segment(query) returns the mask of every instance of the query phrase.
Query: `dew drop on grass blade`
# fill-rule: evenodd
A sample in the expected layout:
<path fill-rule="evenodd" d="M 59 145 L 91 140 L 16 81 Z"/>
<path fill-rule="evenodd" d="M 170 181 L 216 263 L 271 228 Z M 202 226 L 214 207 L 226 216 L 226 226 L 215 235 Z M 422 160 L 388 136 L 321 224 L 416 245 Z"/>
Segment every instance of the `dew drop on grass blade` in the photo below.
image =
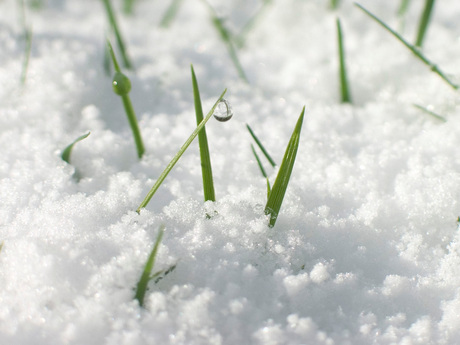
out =
<path fill-rule="evenodd" d="M 90 135 L 90 132 L 80 136 L 76 139 L 69 145 L 63 150 L 61 157 L 64 161 L 70 164 L 70 156 L 73 148 L 75 144 L 81 141 L 86 138 Z"/>
<path fill-rule="evenodd" d="M 151 274 L 152 270 L 154 266 L 155 260 L 158 250 L 161 241 L 164 233 L 164 225 L 161 225 L 159 229 L 157 237 L 153 248 L 146 262 L 143 272 L 139 281 L 137 284 L 135 297 L 138 301 L 140 306 L 143 308 L 145 295 L 148 288 L 148 282 L 152 279 Z"/>
<path fill-rule="evenodd" d="M 225 99 L 222 99 L 218 104 L 213 114 L 214 118 L 220 122 L 225 122 L 231 119 L 233 115 L 233 111 L 231 106 L 229 102 Z"/>
<path fill-rule="evenodd" d="M 414 107 L 420 110 L 438 120 L 442 122 L 447 122 L 447 120 L 442 116 L 432 111 L 427 108 L 417 104 L 413 104 Z"/>
<path fill-rule="evenodd" d="M 425 64 L 435 73 L 451 86 L 451 87 L 456 90 L 460 87 L 452 82 L 439 68 L 439 67 L 426 58 L 417 47 L 411 44 L 405 40 L 402 36 L 392 29 L 390 27 L 377 17 L 358 3 L 355 3 L 355 5 L 389 32 L 403 44 L 417 57 Z"/>
<path fill-rule="evenodd" d="M 270 215 L 269 228 L 274 226 L 278 216 L 290 178 L 295 161 L 300 140 L 300 136 L 305 110 L 305 106 L 304 106 L 295 127 L 285 152 L 283 160 L 267 201 L 265 208 L 265 214 Z"/>
<path fill-rule="evenodd" d="M 147 205 L 166 177 L 189 146 L 194 139 L 212 116 L 217 105 L 226 93 L 227 89 L 225 89 L 220 96 L 206 116 L 196 128 L 185 142 L 159 177 L 140 205 L 136 211 L 138 213 L 140 213 L 141 209 L 146 207 Z"/>
<path fill-rule="evenodd" d="M 205 126 L 198 134 L 198 138 L 200 154 L 201 165 L 204 196 L 204 201 L 215 201 L 215 192 L 214 188 L 211 162 Z M 191 65 L 191 70 L 194 102 L 197 126 L 203 121 L 203 113 L 201 100 L 199 90 L 198 84 L 194 70 L 193 65 Z M 219 101 L 218 105 L 221 103 Z"/>

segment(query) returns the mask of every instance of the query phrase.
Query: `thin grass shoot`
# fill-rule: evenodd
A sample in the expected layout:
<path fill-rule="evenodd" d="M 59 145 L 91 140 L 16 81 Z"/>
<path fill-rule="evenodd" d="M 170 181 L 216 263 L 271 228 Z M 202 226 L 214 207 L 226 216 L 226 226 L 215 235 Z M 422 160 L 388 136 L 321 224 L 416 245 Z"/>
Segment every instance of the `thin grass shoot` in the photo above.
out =
<path fill-rule="evenodd" d="M 333 9 L 337 9 L 340 3 L 340 0 L 330 0 L 330 8 Z"/>
<path fill-rule="evenodd" d="M 295 161 L 300 140 L 300 136 L 305 110 L 305 106 L 304 106 L 295 127 L 287 147 L 278 173 L 268 198 L 265 208 L 265 214 L 270 216 L 269 223 L 269 227 L 274 227 L 288 186 Z"/>
<path fill-rule="evenodd" d="M 135 1 L 136 0 L 124 0 L 123 3 L 123 9 L 124 13 L 129 15 L 133 13 L 133 9 Z"/>
<path fill-rule="evenodd" d="M 110 25 L 113 29 L 119 50 L 122 57 L 123 63 L 126 68 L 130 69 L 134 68 L 129 57 L 127 51 L 124 41 L 122 37 L 116 17 L 110 2 L 110 0 L 103 0 L 106 11 L 109 21 Z"/>
<path fill-rule="evenodd" d="M 425 3 L 424 9 L 420 18 L 415 44 L 416 47 L 421 48 L 425 37 L 428 26 L 434 6 L 435 0 L 426 0 Z"/>
<path fill-rule="evenodd" d="M 272 166 L 272 167 L 276 167 L 276 163 L 275 162 L 269 154 L 261 142 L 255 134 L 254 132 L 248 124 L 246 124 L 246 126 L 250 134 L 262 152 L 266 158 Z"/>
<path fill-rule="evenodd" d="M 343 39 L 343 35 L 341 23 L 339 18 L 336 19 L 337 33 L 338 41 L 339 63 L 339 73 L 340 83 L 341 103 L 352 103 L 349 86 L 347 75 L 346 63 L 345 58 Z"/>
<path fill-rule="evenodd" d="M 88 137 L 90 134 L 90 132 L 87 133 L 80 136 L 76 139 L 64 149 L 61 155 L 61 158 L 66 162 L 69 164 L 70 164 L 70 159 L 72 150 L 75 145 L 76 144 L 81 141 Z"/>
<path fill-rule="evenodd" d="M 240 32 L 235 38 L 235 44 L 240 48 L 244 46 L 246 39 L 247 36 L 261 19 L 266 12 L 269 7 L 273 2 L 273 0 L 262 0 L 262 4 L 260 8 L 248 21 L 243 27 Z"/>
<path fill-rule="evenodd" d="M 201 123 L 197 126 L 190 136 L 185 142 L 158 178 L 151 189 L 146 196 L 136 211 L 140 213 L 141 209 L 147 206 L 151 199 L 165 179 L 182 155 L 186 150 L 194 139 L 213 115 L 214 111 L 218 104 L 226 93 L 227 89 L 225 89 L 214 104 L 213 106 Z"/>
<path fill-rule="evenodd" d="M 373 19 L 389 32 L 396 38 L 404 45 L 418 58 L 425 64 L 435 73 L 440 77 L 454 89 L 456 90 L 460 87 L 450 80 L 439 68 L 439 67 L 426 58 L 417 47 L 411 44 L 405 40 L 402 36 L 392 29 L 390 27 L 377 17 L 358 3 L 355 3 L 356 6 Z"/>
<path fill-rule="evenodd" d="M 397 15 L 399 19 L 399 31 L 402 32 L 404 31 L 405 25 L 405 17 L 409 8 L 410 2 L 412 0 L 401 0 L 400 4 L 397 11 Z"/>
<path fill-rule="evenodd" d="M 442 122 L 447 122 L 447 120 L 442 116 L 425 107 L 418 104 L 413 104 L 414 107 L 429 115 L 438 120 Z"/>
<path fill-rule="evenodd" d="M 214 26 L 218 32 L 222 40 L 227 47 L 228 52 L 233 63 L 238 73 L 239 77 L 247 83 L 249 83 L 249 81 L 238 58 L 232 39 L 232 35 L 225 26 L 222 19 L 218 17 L 217 13 L 211 5 L 205 0 L 203 1 L 207 6 L 210 10 L 212 22 Z"/>
<path fill-rule="evenodd" d="M 157 237 L 155 243 L 151 252 L 146 262 L 143 272 L 139 281 L 137 284 L 136 289 L 135 297 L 138 301 L 140 306 L 143 307 L 144 305 L 144 301 L 145 295 L 148 289 L 148 284 L 153 277 L 151 275 L 154 265 L 159 246 L 163 236 L 165 227 L 162 224 L 159 229 Z"/>
<path fill-rule="evenodd" d="M 160 26 L 164 28 L 165 28 L 169 27 L 176 16 L 179 9 L 183 1 L 184 0 L 172 0 L 170 5 L 165 12 L 160 22 Z"/>
<path fill-rule="evenodd" d="M 25 6 L 25 0 L 20 0 L 20 11 L 21 23 L 23 28 L 23 32 L 25 43 L 24 56 L 23 61 L 20 82 L 21 80 L 21 85 L 25 85 L 27 77 L 28 68 L 30 59 L 32 44 L 32 36 L 33 36 L 31 27 L 27 24 Z"/>
<path fill-rule="evenodd" d="M 130 99 L 129 95 L 128 95 L 131 89 L 131 83 L 128 77 L 121 72 L 120 68 L 113 50 L 112 46 L 108 40 L 107 45 L 110 53 L 115 70 L 116 71 L 113 78 L 112 84 L 114 92 L 122 98 L 123 103 L 124 107 L 133 135 L 136 147 L 137 152 L 139 159 L 144 155 L 145 149 L 138 123 L 136 115 Z"/>
<path fill-rule="evenodd" d="M 204 196 L 204 201 L 215 201 L 215 194 L 211 162 L 205 126 L 198 134 L 198 138 L 200 154 L 203 186 Z M 204 117 L 203 114 L 202 106 L 198 84 L 194 70 L 191 64 L 191 70 L 194 102 L 197 126 L 202 122 Z"/>

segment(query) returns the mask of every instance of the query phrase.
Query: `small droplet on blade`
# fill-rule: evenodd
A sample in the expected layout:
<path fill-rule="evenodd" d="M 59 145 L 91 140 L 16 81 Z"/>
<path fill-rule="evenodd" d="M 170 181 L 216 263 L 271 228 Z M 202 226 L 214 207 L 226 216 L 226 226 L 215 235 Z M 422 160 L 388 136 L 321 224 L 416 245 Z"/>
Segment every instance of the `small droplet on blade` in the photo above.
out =
<path fill-rule="evenodd" d="M 221 99 L 221 100 L 218 104 L 213 114 L 216 120 L 220 121 L 221 122 L 225 122 L 231 119 L 233 115 L 233 113 L 232 108 L 229 102 L 225 99 Z"/>

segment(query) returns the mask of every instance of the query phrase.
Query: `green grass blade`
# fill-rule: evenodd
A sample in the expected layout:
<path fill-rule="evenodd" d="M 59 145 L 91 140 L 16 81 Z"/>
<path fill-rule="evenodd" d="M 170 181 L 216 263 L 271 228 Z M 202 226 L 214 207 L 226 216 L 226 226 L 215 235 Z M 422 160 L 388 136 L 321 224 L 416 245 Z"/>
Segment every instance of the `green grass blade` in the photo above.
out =
<path fill-rule="evenodd" d="M 340 1 L 341 0 L 330 0 L 330 7 L 333 9 L 337 9 L 339 5 Z"/>
<path fill-rule="evenodd" d="M 145 152 L 145 146 L 144 146 L 136 115 L 130 99 L 129 95 L 128 95 L 131 89 L 131 83 L 128 77 L 121 72 L 115 55 L 112 46 L 108 40 L 107 45 L 109 50 L 116 73 L 115 73 L 112 81 L 113 91 L 122 98 L 123 105 L 132 131 L 136 147 L 137 153 L 139 158 L 141 158 Z"/>
<path fill-rule="evenodd" d="M 114 31 L 120 53 L 121 53 L 124 65 L 126 68 L 130 69 L 133 67 L 131 62 L 128 56 L 124 41 L 121 35 L 119 28 L 113 9 L 111 5 L 110 0 L 103 0 L 108 18 L 111 26 Z"/>
<path fill-rule="evenodd" d="M 138 301 L 140 306 L 143 308 L 145 295 L 148 288 L 148 284 L 151 279 L 151 273 L 154 266 L 155 260 L 158 250 L 161 241 L 164 233 L 164 225 L 161 225 L 158 234 L 153 248 L 148 258 L 144 268 L 143 272 L 139 281 L 137 284 L 136 290 L 135 297 Z"/>
<path fill-rule="evenodd" d="M 356 3 L 354 4 L 359 8 L 378 23 L 389 32 L 402 43 L 417 57 L 425 64 L 435 73 L 451 86 L 451 87 L 456 90 L 460 87 L 455 84 L 439 69 L 437 65 L 434 64 L 423 55 L 418 48 L 413 45 L 409 43 L 400 35 L 392 29 L 390 27 L 377 17 L 362 6 Z"/>
<path fill-rule="evenodd" d="M 417 35 L 415 43 L 415 46 L 421 48 L 423 44 L 423 42 L 431 15 L 435 1 L 436 0 L 426 0 L 424 9 L 422 15 L 420 19 Z"/>
<path fill-rule="evenodd" d="M 205 126 L 198 134 L 198 138 L 200 153 L 201 164 L 203 185 L 204 195 L 204 200 L 206 201 L 210 200 L 215 202 L 215 195 L 211 162 Z M 198 126 L 203 120 L 203 113 L 200 95 L 197 81 L 194 70 L 192 64 L 191 70 L 193 90 L 196 119 Z"/>
<path fill-rule="evenodd" d="M 265 214 L 270 215 L 269 228 L 274 226 L 278 216 L 290 178 L 295 161 L 300 140 L 300 136 L 305 110 L 304 106 L 289 142 L 282 162 L 274 184 L 268 198 L 265 208 Z"/>
<path fill-rule="evenodd" d="M 412 0 L 401 0 L 400 6 L 399 6 L 397 14 L 401 17 L 405 15 L 406 14 L 409 7 L 410 1 Z"/>
<path fill-rule="evenodd" d="M 254 139 L 256 143 L 263 153 L 272 166 L 273 167 L 275 167 L 277 165 L 268 153 L 260 141 L 251 128 L 247 123 L 246 126 L 253 139 Z"/>
<path fill-rule="evenodd" d="M 234 46 L 232 41 L 232 37 L 230 33 L 224 25 L 222 19 L 218 17 L 218 16 L 213 7 L 205 0 L 202 1 L 208 6 L 211 13 L 212 21 L 214 26 L 218 32 L 222 40 L 225 44 L 229 53 L 231 59 L 238 73 L 239 77 L 247 83 L 249 83 L 245 73 L 239 60 Z"/>
<path fill-rule="evenodd" d="M 133 13 L 133 9 L 135 0 L 124 0 L 123 5 L 123 9 L 124 13 L 129 15 Z"/>
<path fill-rule="evenodd" d="M 4 244 L 3 240 L 0 244 L 0 253 L 2 251 Z"/>
<path fill-rule="evenodd" d="M 268 179 L 268 177 L 264 168 L 257 153 L 256 152 L 253 145 L 251 143 L 251 148 L 253 153 L 255 157 L 261 172 L 264 178 Z"/>
<path fill-rule="evenodd" d="M 341 102 L 344 103 L 352 103 L 347 76 L 345 57 L 343 42 L 343 36 L 341 24 L 339 18 L 337 18 L 336 23 L 337 27 L 338 47 L 339 55 L 340 69 L 339 74 L 340 80 Z"/>
<path fill-rule="evenodd" d="M 25 43 L 24 56 L 20 81 L 21 81 L 21 85 L 25 85 L 27 77 L 27 73 L 30 59 L 32 43 L 32 29 L 27 25 L 25 9 L 25 0 L 20 0 L 20 11 L 21 23 L 23 28 Z"/>
<path fill-rule="evenodd" d="M 90 132 L 80 136 L 76 139 L 69 145 L 65 148 L 61 156 L 62 159 L 66 162 L 70 164 L 70 158 L 72 150 L 75 144 L 81 141 L 86 138 L 90 135 Z"/>
<path fill-rule="evenodd" d="M 142 208 L 145 208 L 166 177 L 172 169 L 194 139 L 205 125 L 208 120 L 213 116 L 214 111 L 218 104 L 225 94 L 227 90 L 225 89 L 213 106 L 201 123 L 200 123 L 185 142 L 159 177 L 140 205 L 136 211 L 139 213 Z"/>
<path fill-rule="evenodd" d="M 175 18 L 179 8 L 182 3 L 183 0 L 172 0 L 171 4 L 170 5 L 167 9 L 160 23 L 161 27 L 165 28 L 169 27 L 174 18 Z"/>
<path fill-rule="evenodd" d="M 447 122 L 447 120 L 442 116 L 428 109 L 427 108 L 417 104 L 413 104 L 414 107 L 433 117 L 438 120 L 443 122 Z"/>
<path fill-rule="evenodd" d="M 273 0 L 263 0 L 262 5 L 255 15 L 253 15 L 240 31 L 239 35 L 235 38 L 235 42 L 238 47 L 243 47 L 247 36 L 249 33 L 261 19 L 263 15 L 269 7 L 273 2 Z"/>

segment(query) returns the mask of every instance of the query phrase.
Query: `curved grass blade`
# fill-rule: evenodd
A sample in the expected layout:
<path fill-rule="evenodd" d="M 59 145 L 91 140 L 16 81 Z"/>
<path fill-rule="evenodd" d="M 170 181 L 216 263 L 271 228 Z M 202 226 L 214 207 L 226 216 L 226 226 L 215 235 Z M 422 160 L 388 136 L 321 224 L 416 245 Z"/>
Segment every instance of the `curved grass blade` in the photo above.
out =
<path fill-rule="evenodd" d="M 137 120 L 129 95 L 128 95 L 131 89 L 131 83 L 128 77 L 121 72 L 111 44 L 107 40 L 107 44 L 112 60 L 116 72 L 112 81 L 113 91 L 122 98 L 123 105 L 132 131 L 139 159 L 144 155 L 145 149 Z"/>
<path fill-rule="evenodd" d="M 86 138 L 90 135 L 90 132 L 80 136 L 76 139 L 69 145 L 65 148 L 61 156 L 62 159 L 69 164 L 70 164 L 70 156 L 73 148 L 75 144 L 81 141 Z"/>
<path fill-rule="evenodd" d="M 167 9 L 160 23 L 161 27 L 165 28 L 169 27 L 171 23 L 175 17 L 181 4 L 183 0 L 172 0 L 171 4 L 170 5 Z"/>
<path fill-rule="evenodd" d="M 287 148 L 276 179 L 269 196 L 265 208 L 265 214 L 270 215 L 269 228 L 274 226 L 278 216 L 290 178 L 295 161 L 300 139 L 300 134 L 305 111 L 305 106 L 304 106 L 288 144 Z"/>
<path fill-rule="evenodd" d="M 344 48 L 343 45 L 343 36 L 341 24 L 339 17 L 336 20 L 337 29 L 338 45 L 340 69 L 339 73 L 340 79 L 341 103 L 352 103 L 347 76 Z"/>
<path fill-rule="evenodd" d="M 165 227 L 161 225 L 153 248 L 148 258 L 144 268 L 143 272 L 139 281 L 137 284 L 135 297 L 138 301 L 140 306 L 143 308 L 145 295 L 148 288 L 148 282 L 152 279 L 151 272 L 154 266 L 155 260 L 158 250 L 161 241 L 163 236 Z"/>
<path fill-rule="evenodd" d="M 196 128 L 185 142 L 159 177 L 140 205 L 136 211 L 136 212 L 140 213 L 141 208 L 145 208 L 166 177 L 172 169 L 194 139 L 202 129 L 205 125 L 208 120 L 212 117 L 215 109 L 220 101 L 226 93 L 227 89 L 225 89 L 213 106 L 206 116 Z"/>
<path fill-rule="evenodd" d="M 423 42 L 431 15 L 435 1 L 436 0 L 426 0 L 424 9 L 422 15 L 420 19 L 417 35 L 415 43 L 415 46 L 421 48 L 423 44 Z"/>
<path fill-rule="evenodd" d="M 423 55 L 418 48 L 413 45 L 409 43 L 400 35 L 392 29 L 386 24 L 381 20 L 358 3 L 354 4 L 359 8 L 378 23 L 395 37 L 402 43 L 417 57 L 425 64 L 435 73 L 439 76 L 446 82 L 454 89 L 456 90 L 460 87 L 454 83 L 440 70 L 438 66 L 434 64 Z"/>
<path fill-rule="evenodd" d="M 128 56 L 124 41 L 121 35 L 119 28 L 113 9 L 111 5 L 110 0 L 103 0 L 108 18 L 111 26 L 114 31 L 117 42 L 118 47 L 122 56 L 123 62 L 125 67 L 129 69 L 132 69 L 132 64 Z"/>
<path fill-rule="evenodd" d="M 433 117 L 438 120 L 443 122 L 447 122 L 447 120 L 442 116 L 432 111 L 427 108 L 417 104 L 413 104 L 414 107 Z"/>
<path fill-rule="evenodd" d="M 214 188 L 211 162 L 205 126 L 198 134 L 198 138 L 200 153 L 201 164 L 203 185 L 204 195 L 204 200 L 206 201 L 210 200 L 215 202 L 215 192 Z M 191 70 L 193 90 L 196 119 L 198 126 L 203 120 L 203 113 L 200 95 L 197 81 L 193 67 L 191 64 Z"/>
<path fill-rule="evenodd" d="M 246 126 L 249 132 L 255 141 L 256 143 L 263 153 L 272 166 L 273 167 L 277 166 L 276 165 L 276 164 L 264 147 L 251 128 L 247 123 Z"/>

